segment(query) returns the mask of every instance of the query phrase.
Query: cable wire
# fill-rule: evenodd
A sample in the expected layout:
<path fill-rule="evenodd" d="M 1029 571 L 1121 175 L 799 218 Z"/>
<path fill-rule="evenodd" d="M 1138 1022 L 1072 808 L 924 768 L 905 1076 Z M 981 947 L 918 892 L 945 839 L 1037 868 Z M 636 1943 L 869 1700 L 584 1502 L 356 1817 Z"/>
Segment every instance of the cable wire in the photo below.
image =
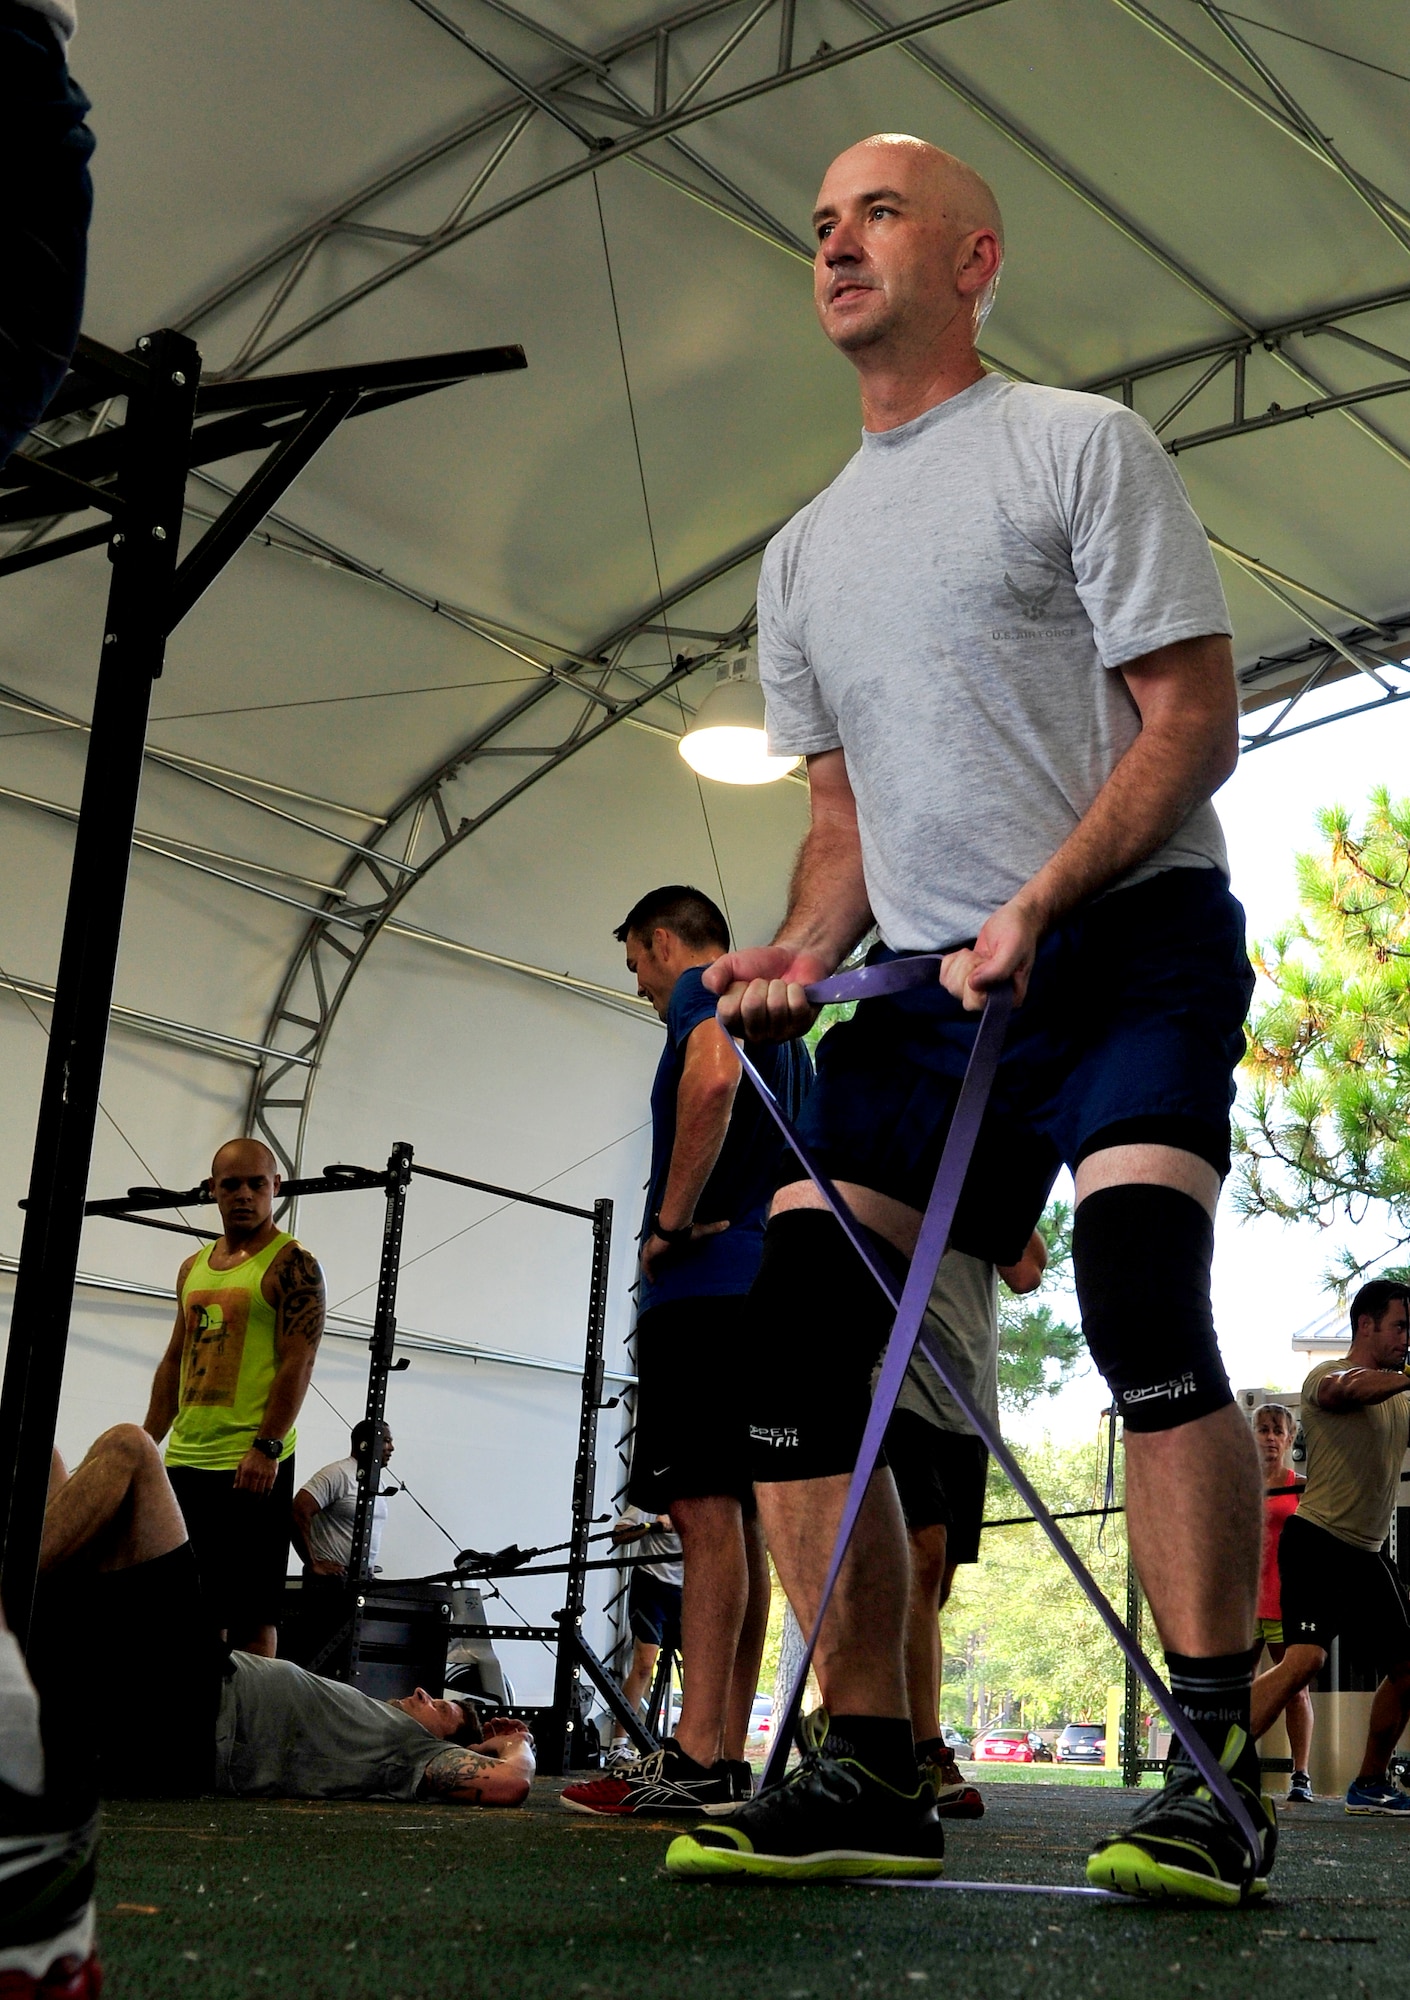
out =
<path fill-rule="evenodd" d="M 675 647 L 672 639 L 637 418 L 598 176 L 595 170 L 591 175 L 608 285 L 652 562 L 658 596 L 659 614 L 667 642 L 668 658 L 675 659 Z M 699 774 L 692 771 L 726 921 L 733 938 L 734 930 L 710 819 Z M 684 729 L 686 725 L 686 713 L 681 689 L 678 682 L 674 690 Z"/>
<path fill-rule="evenodd" d="M 137 1146 L 103 1102 L 100 1095 L 98 1102 L 98 1110 L 129 1149 L 153 1185 L 161 1185 L 161 1178 L 145 1158 Z M 0 981 L 21 1003 L 47 1042 L 51 1039 L 51 1031 L 36 1011 L 29 998 L 4 967 L 0 963 Z M 183 1210 L 177 1209 L 188 1228 L 195 1228 Z"/>
<path fill-rule="evenodd" d="M 486 1214 L 403 1262 L 399 1268 L 403 1272 L 518 1204 L 514 1199 L 501 1203 Z M 646 1129 L 652 1121 L 647 1120 L 543 1180 L 524 1192 L 535 1194 Z M 329 1313 L 340 1310 L 343 1306 L 375 1287 L 377 1280 L 373 1279 L 327 1307 Z"/>

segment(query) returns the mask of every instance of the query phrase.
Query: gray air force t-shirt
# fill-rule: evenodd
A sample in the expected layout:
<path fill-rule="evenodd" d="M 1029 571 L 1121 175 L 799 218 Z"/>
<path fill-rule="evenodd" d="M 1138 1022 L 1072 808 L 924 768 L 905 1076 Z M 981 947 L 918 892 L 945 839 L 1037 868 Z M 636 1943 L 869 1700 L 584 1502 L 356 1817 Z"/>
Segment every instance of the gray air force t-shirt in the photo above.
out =
<path fill-rule="evenodd" d="M 426 1766 L 444 1745 L 410 1716 L 351 1687 L 316 1676 L 287 1661 L 236 1653 L 232 1655 L 232 1676 L 223 1685 L 216 1729 L 216 1791 L 227 1795 L 308 1798 L 378 1798 L 397 1801 L 415 1800 Z"/>
<path fill-rule="evenodd" d="M 866 887 L 883 940 L 897 950 L 927 950 L 968 939 L 1066 840 L 1140 730 L 1138 710 L 1116 668 L 1169 643 L 1232 630 L 1207 539 L 1164 450 L 1139 416 L 1103 398 L 989 377 L 895 430 L 864 434 L 860 453 L 767 546 L 759 583 L 759 655 L 772 751 L 797 756 L 843 748 L 858 809 Z M 1222 834 L 1212 805 L 1203 803 L 1127 883 L 1178 865 L 1228 871 Z"/>

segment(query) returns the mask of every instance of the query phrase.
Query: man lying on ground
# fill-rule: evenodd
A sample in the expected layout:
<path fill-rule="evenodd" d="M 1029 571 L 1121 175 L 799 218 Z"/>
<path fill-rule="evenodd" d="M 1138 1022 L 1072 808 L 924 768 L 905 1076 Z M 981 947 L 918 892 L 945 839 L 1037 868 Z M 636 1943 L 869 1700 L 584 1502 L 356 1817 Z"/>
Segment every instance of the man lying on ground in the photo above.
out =
<path fill-rule="evenodd" d="M 30 1669 L 45 1706 L 75 1717 L 98 1738 L 101 1791 L 107 1795 L 189 1795 L 213 1791 L 230 1795 L 444 1800 L 477 1805 L 518 1805 L 527 1796 L 534 1769 L 531 1741 L 522 1723 L 496 1720 L 472 1749 L 478 1726 L 458 1704 L 417 1692 L 397 1702 L 385 1703 L 284 1661 L 225 1651 L 204 1608 L 185 1524 L 155 1443 L 140 1426 L 120 1425 L 102 1435 L 70 1478 L 56 1461 L 46 1516 Z"/>

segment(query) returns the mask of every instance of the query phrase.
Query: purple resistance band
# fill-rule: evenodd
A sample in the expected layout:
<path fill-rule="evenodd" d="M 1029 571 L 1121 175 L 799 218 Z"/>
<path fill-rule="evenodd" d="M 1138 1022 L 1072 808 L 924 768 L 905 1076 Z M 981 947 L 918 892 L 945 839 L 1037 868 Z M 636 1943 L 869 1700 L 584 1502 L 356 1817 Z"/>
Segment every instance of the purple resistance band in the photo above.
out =
<path fill-rule="evenodd" d="M 765 1787 L 782 1781 L 805 1684 L 823 1621 L 913 1353 L 917 1344 L 1049 1539 L 1141 1682 L 1167 1717 L 1202 1779 L 1236 1823 L 1258 1866 L 1262 1861 L 1262 1844 L 1250 1816 L 1208 1745 L 1185 1721 L 1174 1699 L 1051 1515 L 924 1321 L 995 1077 L 1013 1002 L 1011 986 L 1005 985 L 990 994 L 983 1011 L 904 1288 L 898 1300 L 893 1279 L 833 1184 L 819 1171 L 771 1091 L 737 1043 L 741 1063 L 772 1118 L 896 1312 L 812 1631 L 763 1775 Z M 876 997 L 938 982 L 940 956 L 919 955 L 836 975 L 804 989 L 812 1005 Z"/>

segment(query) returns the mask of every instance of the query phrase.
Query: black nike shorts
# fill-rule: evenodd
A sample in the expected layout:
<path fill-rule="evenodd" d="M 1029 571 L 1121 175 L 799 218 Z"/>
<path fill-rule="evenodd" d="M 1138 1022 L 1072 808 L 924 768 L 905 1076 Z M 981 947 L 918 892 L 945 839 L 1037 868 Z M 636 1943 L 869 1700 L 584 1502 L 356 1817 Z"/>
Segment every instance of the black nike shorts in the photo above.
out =
<path fill-rule="evenodd" d="M 652 1515 L 667 1513 L 676 1499 L 734 1495 L 752 1515 L 753 1497 L 746 1410 L 747 1373 L 746 1294 L 669 1300 L 643 1312 L 636 1326 L 637 1423 L 627 1495 L 629 1503 Z"/>

